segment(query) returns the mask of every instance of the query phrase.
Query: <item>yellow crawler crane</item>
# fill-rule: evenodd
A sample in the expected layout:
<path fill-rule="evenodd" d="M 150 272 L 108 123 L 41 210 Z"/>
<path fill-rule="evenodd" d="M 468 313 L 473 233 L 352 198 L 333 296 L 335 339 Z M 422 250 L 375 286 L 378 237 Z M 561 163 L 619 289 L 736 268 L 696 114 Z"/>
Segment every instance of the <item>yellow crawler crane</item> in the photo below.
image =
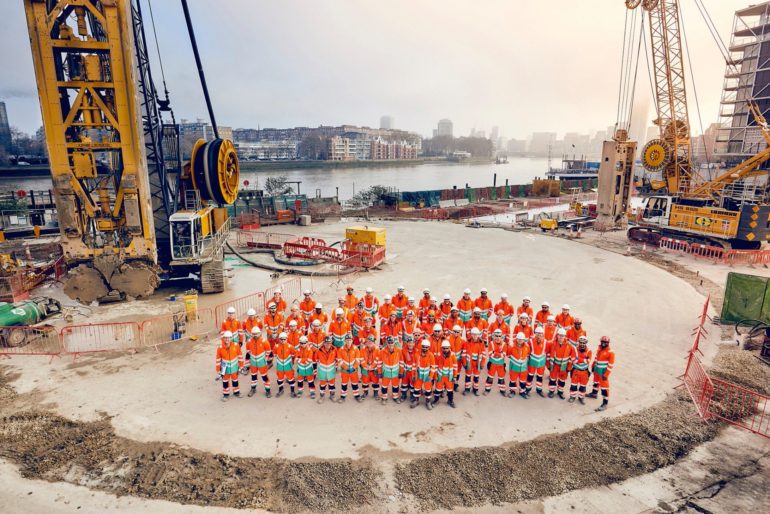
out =
<path fill-rule="evenodd" d="M 198 141 L 191 162 L 182 164 L 179 147 L 179 132 L 167 99 L 161 101 L 152 79 L 140 2 L 131 0 L 24 0 L 64 253 L 69 271 L 64 281 L 65 293 L 83 302 L 151 295 L 162 279 L 194 273 L 200 277 L 203 293 L 224 290 L 223 247 L 230 226 L 224 205 L 234 203 L 238 190 L 238 160 L 230 140 Z M 214 122 L 197 51 L 194 46 L 209 111 Z M 195 46 L 187 5 L 183 3 L 192 41 Z"/>

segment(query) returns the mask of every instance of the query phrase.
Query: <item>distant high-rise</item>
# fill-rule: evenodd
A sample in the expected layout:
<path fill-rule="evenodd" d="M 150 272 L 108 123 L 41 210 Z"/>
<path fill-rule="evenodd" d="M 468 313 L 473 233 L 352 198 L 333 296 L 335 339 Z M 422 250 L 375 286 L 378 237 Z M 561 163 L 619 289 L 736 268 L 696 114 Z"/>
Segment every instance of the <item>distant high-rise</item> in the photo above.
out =
<path fill-rule="evenodd" d="M 499 137 L 499 127 L 497 126 L 493 126 L 490 133 L 490 139 L 496 144 Z"/>
<path fill-rule="evenodd" d="M 394 117 L 389 115 L 385 115 L 380 117 L 380 129 L 386 129 L 390 130 L 395 128 Z"/>
<path fill-rule="evenodd" d="M 453 137 L 453 124 L 451 120 L 447 119 L 442 119 L 438 121 L 437 130 L 437 136 L 448 136 Z"/>
<path fill-rule="evenodd" d="M 0 146 L 8 152 L 10 151 L 11 145 L 11 136 L 10 127 L 5 104 L 3 101 L 0 101 Z"/>

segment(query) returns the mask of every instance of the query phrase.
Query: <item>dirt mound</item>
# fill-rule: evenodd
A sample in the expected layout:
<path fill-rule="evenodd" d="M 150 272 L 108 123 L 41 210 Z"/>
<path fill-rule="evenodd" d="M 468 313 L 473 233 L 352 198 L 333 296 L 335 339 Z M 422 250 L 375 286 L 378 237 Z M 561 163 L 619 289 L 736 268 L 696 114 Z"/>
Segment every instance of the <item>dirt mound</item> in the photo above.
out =
<path fill-rule="evenodd" d="M 481 448 L 457 450 L 396 465 L 395 478 L 399 490 L 416 498 L 424 509 L 478 506 L 487 503 L 497 504 L 557 495 L 570 490 L 608 484 L 653 471 L 676 461 L 698 445 L 713 438 L 718 430 L 717 425 L 701 423 L 688 396 L 678 394 L 655 406 L 639 412 L 605 420 L 566 433 L 547 436 L 533 441 L 495 448 Z"/>
<path fill-rule="evenodd" d="M 140 443 L 116 436 L 108 419 L 92 422 L 74 422 L 55 415 L 33 412 L 26 412 L 0 419 L 0 456 L 15 461 L 25 478 L 75 483 L 117 494 L 173 501 L 178 503 L 290 511 L 305 510 L 320 511 L 344 509 L 345 505 L 361 507 L 377 499 L 373 493 L 380 476 L 369 461 L 333 460 L 313 462 L 302 462 L 273 459 L 238 458 L 204 452 L 165 443 Z"/>
<path fill-rule="evenodd" d="M 761 364 L 754 353 L 734 347 L 721 347 L 719 352 L 715 358 L 710 373 L 711 375 L 742 386 L 765 395 L 770 394 L 770 367 Z"/>

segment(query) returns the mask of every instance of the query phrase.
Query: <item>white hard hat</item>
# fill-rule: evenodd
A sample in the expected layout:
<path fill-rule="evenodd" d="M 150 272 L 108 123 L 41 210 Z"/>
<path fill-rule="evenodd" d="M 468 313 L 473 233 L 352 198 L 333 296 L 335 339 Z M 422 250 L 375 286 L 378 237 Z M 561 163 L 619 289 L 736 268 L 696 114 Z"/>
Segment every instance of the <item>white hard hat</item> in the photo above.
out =
<path fill-rule="evenodd" d="M 433 329 L 434 333 L 436 331 L 440 331 L 442 330 L 442 326 L 440 324 L 436 323 L 435 325 L 434 323 Z"/>
<path fill-rule="evenodd" d="M 422 347 L 425 348 L 429 348 L 430 346 L 430 342 L 427 340 L 423 340 L 421 344 Z"/>
<path fill-rule="evenodd" d="M 465 290 L 464 288 L 463 294 L 471 294 L 471 290 L 467 288 Z"/>
<path fill-rule="evenodd" d="M 340 308 L 337 308 L 335 312 L 336 315 L 342 315 L 344 314 L 344 310 Z"/>
<path fill-rule="evenodd" d="M 498 328 L 499 329 L 495 329 L 493 333 L 495 335 L 502 335 L 502 330 Z"/>
<path fill-rule="evenodd" d="M 226 338 L 232 338 L 233 334 L 232 332 L 228 330 L 223 333 L 223 337 Z"/>
<path fill-rule="evenodd" d="M 547 321 L 555 321 L 555 316 L 553 315 L 548 315 L 547 317 Z"/>
<path fill-rule="evenodd" d="M 564 336 L 565 336 L 567 332 L 566 331 L 564 328 L 559 328 L 557 331 L 557 335 Z"/>
<path fill-rule="evenodd" d="M 247 314 L 248 316 L 252 316 L 256 315 L 256 313 L 255 309 L 251 308 L 247 310 Z"/>
<path fill-rule="evenodd" d="M 261 330 L 258 326 L 254 326 L 251 331 L 251 332 L 253 335 L 257 335 L 261 334 Z"/>
<path fill-rule="evenodd" d="M 304 343 L 308 342 L 308 338 L 305 336 L 301 336 L 299 339 L 300 343 Z"/>
<path fill-rule="evenodd" d="M 316 309 L 322 309 L 323 307 L 324 306 L 320 303 L 317 303 L 315 306 Z"/>
<path fill-rule="evenodd" d="M 480 290 L 481 293 L 486 293 L 489 291 L 484 287 L 483 286 Z"/>
<path fill-rule="evenodd" d="M 524 296 L 523 301 L 527 302 L 531 302 L 531 298 L 528 296 Z"/>
<path fill-rule="evenodd" d="M 501 299 L 507 299 L 508 297 L 507 293 L 502 293 L 501 295 Z"/>
<path fill-rule="evenodd" d="M 277 294 L 282 294 L 282 289 L 279 288 L 275 290 L 274 295 Z"/>
<path fill-rule="evenodd" d="M 413 303 L 415 302 L 415 298 L 411 296 L 408 297 L 408 302 Z"/>
<path fill-rule="evenodd" d="M 297 305 L 293 305 L 290 307 L 290 311 L 295 312 L 299 310 L 297 309 L 299 309 Z"/>
<path fill-rule="evenodd" d="M 446 300 L 451 300 L 451 296 L 447 293 L 446 292 L 443 296 L 443 299 Z"/>
<path fill-rule="evenodd" d="M 564 304 L 562 307 L 563 310 L 570 310 L 570 306 L 568 304 Z"/>
<path fill-rule="evenodd" d="M 425 288 L 422 290 L 423 294 L 430 293 L 430 290 L 427 288 Z"/>
<path fill-rule="evenodd" d="M 451 348 L 451 346 L 448 340 L 444 340 L 443 342 L 442 340 L 441 347 L 443 349 L 447 349 Z"/>
<path fill-rule="evenodd" d="M 550 307 L 550 303 L 547 301 L 545 301 L 540 305 Z"/>
<path fill-rule="evenodd" d="M 524 312 L 523 312 L 519 315 L 519 319 L 520 318 L 528 319 L 529 317 L 528 313 Z"/>
<path fill-rule="evenodd" d="M 587 342 L 587 337 L 583 335 L 581 335 L 578 339 L 578 341 L 582 341 Z"/>
<path fill-rule="evenodd" d="M 474 313 L 480 313 L 481 311 L 482 310 L 478 307 L 475 307 L 473 310 Z"/>
<path fill-rule="evenodd" d="M 268 305 L 268 309 L 273 309 L 277 308 L 276 304 L 272 302 L 271 301 Z"/>
<path fill-rule="evenodd" d="M 237 311 L 236 310 L 234 307 L 228 307 L 227 309 L 227 313 L 229 314 L 233 314 Z"/>
<path fill-rule="evenodd" d="M 279 339 L 287 339 L 288 337 L 288 336 L 285 332 L 281 332 L 279 335 Z"/>
<path fill-rule="evenodd" d="M 305 291 L 304 289 L 303 295 L 308 296 L 306 295 L 311 295 L 311 291 L 306 289 Z"/>
<path fill-rule="evenodd" d="M 405 289 L 406 288 L 402 285 L 399 285 L 397 289 L 399 291 L 404 291 Z"/>
<path fill-rule="evenodd" d="M 391 295 L 387 294 L 385 295 L 384 296 L 384 300 L 390 300 L 392 298 Z"/>
<path fill-rule="evenodd" d="M 297 326 L 297 322 L 296 320 L 292 320 L 289 322 L 289 326 L 291 327 L 295 327 Z"/>
<path fill-rule="evenodd" d="M 321 321 L 319 319 L 315 319 L 312 323 L 312 326 L 321 326 Z"/>
<path fill-rule="evenodd" d="M 474 327 L 471 330 L 471 334 L 474 335 L 480 335 L 481 333 L 481 332 L 478 328 Z"/>
<path fill-rule="evenodd" d="M 544 330 L 542 326 L 538 326 L 535 330 L 534 332 L 537 334 L 543 334 L 544 332 Z"/>
<path fill-rule="evenodd" d="M 430 299 L 431 302 L 436 303 L 438 302 L 438 298 L 434 296 L 431 296 Z"/>
<path fill-rule="evenodd" d="M 365 291 L 365 292 L 371 294 L 369 293 L 373 293 L 373 289 L 371 287 L 367 287 Z"/>
<path fill-rule="evenodd" d="M 454 331 L 460 331 L 463 329 L 458 325 L 454 325 L 452 329 Z"/>
<path fill-rule="evenodd" d="M 522 332 L 518 332 L 516 335 L 516 339 L 519 340 L 525 340 L 526 338 L 525 334 Z"/>

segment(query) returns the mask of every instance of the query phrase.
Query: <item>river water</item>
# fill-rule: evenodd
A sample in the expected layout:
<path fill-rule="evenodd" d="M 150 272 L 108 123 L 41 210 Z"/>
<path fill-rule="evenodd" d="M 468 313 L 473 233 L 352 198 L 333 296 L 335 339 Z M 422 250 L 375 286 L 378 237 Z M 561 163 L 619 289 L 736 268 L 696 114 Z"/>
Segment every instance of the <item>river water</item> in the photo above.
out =
<path fill-rule="evenodd" d="M 264 185 L 266 177 L 284 175 L 291 181 L 301 181 L 300 192 L 312 197 L 316 195 L 316 190 L 320 189 L 320 194 L 325 197 L 334 196 L 338 187 L 340 200 L 347 200 L 357 192 L 375 185 L 381 185 L 401 191 L 410 191 L 444 189 L 454 187 L 463 188 L 466 184 L 471 187 L 481 187 L 492 186 L 495 174 L 497 174 L 497 185 L 504 185 L 507 179 L 511 185 L 530 183 L 534 177 L 543 177 L 547 170 L 547 158 L 511 158 L 507 164 L 433 163 L 410 166 L 402 166 L 347 168 L 314 168 L 290 170 L 243 172 L 241 178 L 249 182 L 248 188 L 258 188 Z M 0 190 L 48 190 L 52 186 L 48 177 L 38 177 L 16 178 L 0 178 Z"/>

